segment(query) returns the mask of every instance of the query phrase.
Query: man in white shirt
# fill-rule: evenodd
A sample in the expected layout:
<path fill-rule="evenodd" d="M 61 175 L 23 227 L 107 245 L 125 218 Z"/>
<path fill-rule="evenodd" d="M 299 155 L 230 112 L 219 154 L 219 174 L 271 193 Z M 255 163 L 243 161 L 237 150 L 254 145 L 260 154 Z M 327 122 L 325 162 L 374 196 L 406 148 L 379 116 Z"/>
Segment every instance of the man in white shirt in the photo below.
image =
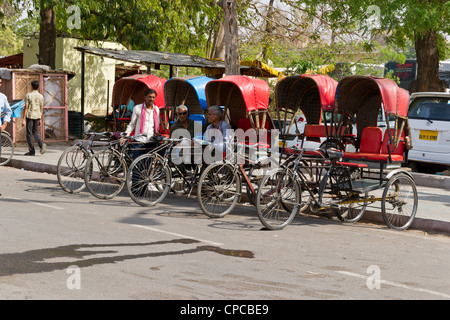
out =
<path fill-rule="evenodd" d="M 142 154 L 146 153 L 147 149 L 154 147 L 155 143 L 150 139 L 154 136 L 160 136 L 159 127 L 159 108 L 154 104 L 157 94 L 154 89 L 147 88 L 144 93 L 144 103 L 137 105 L 134 107 L 130 123 L 129 123 L 125 132 L 128 137 L 134 132 L 134 141 L 139 143 L 134 144 L 133 158 L 135 159 Z"/>

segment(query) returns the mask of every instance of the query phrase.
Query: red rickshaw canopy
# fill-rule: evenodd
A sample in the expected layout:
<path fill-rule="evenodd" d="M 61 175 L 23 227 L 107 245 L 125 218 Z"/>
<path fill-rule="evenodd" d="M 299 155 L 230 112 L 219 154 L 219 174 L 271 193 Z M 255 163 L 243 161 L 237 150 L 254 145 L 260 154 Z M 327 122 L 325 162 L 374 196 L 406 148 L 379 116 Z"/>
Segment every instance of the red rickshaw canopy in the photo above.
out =
<path fill-rule="evenodd" d="M 144 102 L 144 93 L 145 89 L 149 88 L 153 89 L 158 93 L 154 104 L 160 108 L 165 108 L 164 93 L 164 84 L 167 80 L 151 75 L 134 75 L 132 76 L 123 78 L 117 81 L 114 85 L 112 102 L 114 107 L 123 105 L 127 106 L 131 98 L 136 105 L 140 104 Z"/>
<path fill-rule="evenodd" d="M 241 108 L 245 108 L 249 112 L 257 110 L 263 110 L 268 109 L 269 101 L 269 86 L 266 81 L 259 79 L 253 79 L 246 76 L 226 76 L 222 78 L 208 82 L 205 89 L 208 103 L 208 106 L 215 105 L 226 106 L 230 108 L 239 106 L 228 105 L 235 100 L 236 95 L 240 95 L 242 104 Z"/>
<path fill-rule="evenodd" d="M 335 99 L 336 89 L 338 82 L 326 75 L 298 75 L 296 76 L 290 76 L 283 79 L 278 82 L 275 89 L 275 93 L 276 105 L 279 110 L 288 109 L 296 113 L 300 108 L 309 124 L 320 124 L 321 121 L 322 111 L 333 111 L 335 106 Z"/>
<path fill-rule="evenodd" d="M 407 117 L 409 100 L 409 93 L 405 90 L 399 87 L 393 80 L 369 76 L 348 76 L 340 81 L 337 88 L 337 113 L 355 114 L 363 108 L 369 113 L 373 109 L 377 109 L 372 113 L 376 114 L 383 103 L 385 112 L 403 117 Z"/>

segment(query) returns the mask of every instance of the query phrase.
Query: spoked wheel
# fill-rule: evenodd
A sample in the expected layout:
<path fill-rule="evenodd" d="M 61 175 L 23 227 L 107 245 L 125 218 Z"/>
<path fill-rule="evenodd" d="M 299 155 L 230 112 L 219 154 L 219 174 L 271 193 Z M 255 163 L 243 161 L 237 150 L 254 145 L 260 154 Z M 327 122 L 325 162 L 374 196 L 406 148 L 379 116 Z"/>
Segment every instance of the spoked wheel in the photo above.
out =
<path fill-rule="evenodd" d="M 340 220 L 344 222 L 356 222 L 361 219 L 365 212 L 367 207 L 368 201 L 366 200 L 368 197 L 368 192 L 362 197 L 356 193 L 352 193 L 348 192 L 341 195 L 334 205 L 332 205 L 332 209 L 334 213 L 338 218 Z"/>
<path fill-rule="evenodd" d="M 256 197 L 256 207 L 259 219 L 266 228 L 272 230 L 278 230 L 282 229 L 292 222 L 295 216 L 305 204 L 301 200 L 301 190 L 299 184 L 295 181 L 293 172 L 290 169 L 280 168 L 268 174 L 261 180 Z M 287 212 L 286 208 L 291 208 L 291 210 Z"/>
<path fill-rule="evenodd" d="M 82 191 L 85 187 L 84 174 L 86 163 L 88 162 L 90 155 L 88 151 L 77 146 L 72 146 L 64 151 L 61 155 L 58 161 L 57 168 L 57 178 L 60 185 L 63 190 L 69 193 L 78 193 Z"/>
<path fill-rule="evenodd" d="M 215 218 L 222 218 L 233 210 L 240 198 L 241 194 L 242 183 L 239 175 L 231 164 L 216 163 L 208 166 L 200 177 L 197 192 L 197 198 L 201 209 L 208 217 Z"/>
<path fill-rule="evenodd" d="M 4 166 L 8 164 L 11 160 L 14 154 L 14 146 L 13 141 L 9 135 L 5 133 L 1 133 L 1 146 L 0 153 L 1 151 L 0 158 L 0 166 Z"/>
<path fill-rule="evenodd" d="M 167 195 L 172 185 L 172 177 L 170 168 L 165 163 L 161 156 L 155 153 L 145 154 L 135 159 L 129 168 L 126 181 L 128 191 L 133 201 L 142 206 L 147 207 L 154 206 L 159 203 L 162 202 Z"/>
<path fill-rule="evenodd" d="M 317 184 L 318 176 L 316 172 L 318 170 L 314 168 L 306 161 L 302 160 L 299 164 L 297 168 L 297 175 L 303 177 L 303 179 L 300 183 L 302 187 L 304 183 L 310 186 Z M 303 200 L 301 208 L 299 208 L 300 212 L 304 212 L 310 205 L 310 201 L 311 197 L 306 186 L 303 186 L 301 189 L 302 194 L 301 199 Z M 293 210 L 293 206 L 289 204 L 284 202 L 283 206 L 287 212 L 291 212 Z M 290 162 L 285 166 L 290 169 L 293 169 L 294 165 L 294 162 Z M 315 190 L 312 187 L 311 190 Z"/>
<path fill-rule="evenodd" d="M 189 172 L 179 172 L 178 170 L 182 171 L 183 167 L 176 169 L 178 168 L 171 167 L 171 190 L 176 194 L 188 194 L 190 190 L 190 185 L 188 182 L 191 178 L 188 173 Z"/>
<path fill-rule="evenodd" d="M 107 149 L 97 153 L 90 157 L 86 165 L 84 177 L 86 186 L 91 193 L 91 194 L 100 199 L 110 199 L 120 193 L 125 186 L 127 170 L 127 165 L 125 161 L 118 152 L 111 149 Z"/>
<path fill-rule="evenodd" d="M 381 206 L 383 219 L 389 228 L 397 230 L 404 230 L 411 226 L 417 211 L 418 201 L 418 196 L 416 186 L 413 179 L 409 176 L 403 173 L 400 173 L 390 178 L 384 189 Z"/>

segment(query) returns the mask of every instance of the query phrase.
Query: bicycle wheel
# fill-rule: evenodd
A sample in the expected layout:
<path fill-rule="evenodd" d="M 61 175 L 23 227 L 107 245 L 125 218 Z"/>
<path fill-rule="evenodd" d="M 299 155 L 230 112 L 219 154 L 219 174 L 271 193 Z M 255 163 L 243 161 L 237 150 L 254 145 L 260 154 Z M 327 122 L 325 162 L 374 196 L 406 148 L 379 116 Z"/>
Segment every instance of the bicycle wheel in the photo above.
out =
<path fill-rule="evenodd" d="M 278 230 L 282 229 L 291 223 L 297 213 L 299 213 L 301 208 L 303 207 L 301 190 L 299 185 L 295 180 L 293 172 L 291 170 L 284 168 L 280 168 L 265 176 L 262 180 L 259 186 L 256 198 L 256 207 L 259 219 L 264 226 L 270 230 Z M 287 208 L 293 208 L 288 212 Z"/>
<path fill-rule="evenodd" d="M 58 182 L 64 191 L 72 194 L 81 192 L 85 187 L 84 176 L 85 166 L 88 160 L 90 155 L 88 151 L 78 146 L 72 146 L 64 151 L 61 155 L 58 161 L 57 168 L 57 176 Z"/>
<path fill-rule="evenodd" d="M 363 199 L 367 199 L 368 195 L 367 192 L 362 198 L 356 193 L 352 193 L 344 193 L 338 196 L 337 202 L 332 207 L 333 212 L 338 218 L 340 220 L 344 222 L 356 222 L 361 219 L 365 212 L 367 207 L 367 201 Z"/>
<path fill-rule="evenodd" d="M 170 168 L 165 164 L 161 156 L 157 154 L 144 154 L 133 161 L 129 168 L 126 180 L 128 192 L 133 201 L 144 207 L 153 206 L 164 200 L 170 189 L 172 177 Z"/>
<path fill-rule="evenodd" d="M 300 179 L 299 181 L 301 188 L 301 194 L 302 192 L 301 199 L 303 200 L 302 205 L 299 210 L 303 212 L 309 207 L 311 195 L 308 191 L 308 187 L 313 191 L 315 190 L 311 186 L 318 184 L 316 171 L 317 169 L 311 167 L 311 165 L 307 161 L 301 160 L 297 167 L 297 175 L 303 178 L 300 183 Z M 291 212 L 293 209 L 293 205 L 286 202 L 282 202 L 283 206 L 287 212 Z M 290 161 L 285 165 L 288 169 L 292 170 L 294 166 L 294 161 Z M 304 186 L 305 183 L 309 186 Z"/>
<path fill-rule="evenodd" d="M 416 186 L 413 179 L 409 176 L 403 173 L 399 173 L 390 178 L 385 187 L 383 192 L 381 206 L 383 219 L 389 228 L 397 230 L 404 230 L 411 226 L 417 211 L 418 201 L 418 196 Z"/>
<path fill-rule="evenodd" d="M 106 149 L 91 156 L 86 164 L 84 175 L 85 183 L 87 188 L 91 194 L 100 199 L 110 199 L 119 194 L 125 185 L 126 180 L 127 166 L 125 160 L 118 152 L 111 149 Z"/>
<path fill-rule="evenodd" d="M 197 197 L 200 207 L 204 214 L 211 218 L 222 218 L 233 210 L 239 200 L 241 195 L 242 183 L 240 177 L 232 165 L 220 163 L 216 163 L 208 166 L 204 171 L 200 177 L 197 192 Z"/>
<path fill-rule="evenodd" d="M 11 160 L 14 154 L 14 146 L 13 142 L 11 138 L 8 134 L 2 132 L 1 135 L 0 164 L 0 166 L 4 166 L 8 164 Z"/>

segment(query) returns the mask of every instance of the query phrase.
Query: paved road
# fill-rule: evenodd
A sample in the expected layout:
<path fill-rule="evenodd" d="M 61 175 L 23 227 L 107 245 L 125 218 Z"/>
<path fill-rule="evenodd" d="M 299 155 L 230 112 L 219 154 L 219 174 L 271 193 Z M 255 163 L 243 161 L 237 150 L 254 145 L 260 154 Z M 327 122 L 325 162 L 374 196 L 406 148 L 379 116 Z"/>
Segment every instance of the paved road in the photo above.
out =
<path fill-rule="evenodd" d="M 200 213 L 195 199 L 172 196 L 156 208 L 143 208 L 135 205 L 125 193 L 109 201 L 98 200 L 85 192 L 77 195 L 67 194 L 59 188 L 54 175 L 1 167 L 0 208 L 0 299 L 155 299 L 194 300 L 224 299 L 228 300 L 265 299 L 450 299 L 450 237 L 413 230 L 398 232 L 390 230 L 382 225 L 361 223 L 346 225 L 334 220 L 311 216 L 300 216 L 287 228 L 281 231 L 263 231 L 253 207 L 241 206 L 230 215 L 222 219 L 209 219 Z"/>

